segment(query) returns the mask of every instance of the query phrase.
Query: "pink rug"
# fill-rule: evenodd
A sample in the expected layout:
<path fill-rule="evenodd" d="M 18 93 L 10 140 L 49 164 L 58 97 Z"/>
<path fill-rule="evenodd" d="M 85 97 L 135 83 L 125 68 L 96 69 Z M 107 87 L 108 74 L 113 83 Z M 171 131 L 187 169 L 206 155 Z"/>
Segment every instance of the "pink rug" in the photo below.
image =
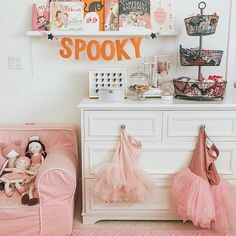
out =
<path fill-rule="evenodd" d="M 207 230 L 152 230 L 141 230 L 133 229 L 127 230 L 117 229 L 111 230 L 113 229 L 82 229 L 75 232 L 74 231 L 73 236 L 235 236 L 236 234 L 236 233 L 218 233 Z"/>
<path fill-rule="evenodd" d="M 73 234 L 70 236 L 236 236 L 236 231 L 232 232 L 226 232 L 220 233 L 209 230 L 199 229 L 193 226 L 191 222 L 187 222 L 183 224 L 181 221 L 101 221 L 94 224 L 88 225 L 82 224 L 81 219 L 81 211 L 79 205 L 75 211 L 74 223 L 73 228 Z"/>

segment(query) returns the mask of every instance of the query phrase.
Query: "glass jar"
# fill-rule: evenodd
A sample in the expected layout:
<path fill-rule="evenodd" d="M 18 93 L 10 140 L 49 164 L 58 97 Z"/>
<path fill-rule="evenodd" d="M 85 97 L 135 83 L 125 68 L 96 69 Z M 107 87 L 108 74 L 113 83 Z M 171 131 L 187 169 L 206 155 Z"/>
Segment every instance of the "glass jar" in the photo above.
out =
<path fill-rule="evenodd" d="M 147 73 L 142 72 L 141 68 L 139 68 L 138 71 L 130 75 L 128 84 L 128 88 L 132 91 L 136 92 L 136 100 L 139 101 L 143 101 L 145 100 L 145 96 L 144 93 L 149 90 L 149 78 Z"/>

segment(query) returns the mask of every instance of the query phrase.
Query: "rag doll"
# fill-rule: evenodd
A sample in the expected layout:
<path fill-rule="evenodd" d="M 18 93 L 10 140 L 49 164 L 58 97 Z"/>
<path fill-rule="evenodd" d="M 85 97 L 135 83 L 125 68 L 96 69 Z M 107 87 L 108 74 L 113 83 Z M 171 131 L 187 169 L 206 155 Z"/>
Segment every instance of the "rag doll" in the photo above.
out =
<path fill-rule="evenodd" d="M 0 144 L 0 153 L 2 157 L 0 157 L 1 160 L 3 160 L 3 163 L 1 164 L 0 175 L 1 176 L 6 168 L 14 168 L 15 166 L 15 161 L 18 156 L 19 158 L 20 152 L 20 143 L 18 142 L 13 142 L 15 143 L 7 144 Z M 4 183 L 0 183 L 0 190 L 4 190 Z"/>
<path fill-rule="evenodd" d="M 37 172 L 39 168 L 43 162 L 47 154 L 45 150 L 45 145 L 38 139 L 41 139 L 37 136 L 33 136 L 29 138 L 29 141 L 26 148 L 25 155 L 31 159 L 31 167 L 30 167 L 32 171 Z"/>
<path fill-rule="evenodd" d="M 25 156 L 23 156 L 18 158 L 17 158 L 15 162 L 15 167 L 13 168 L 4 168 L 4 171 L 10 173 L 6 173 L 1 176 L 0 179 L 1 182 L 5 183 L 5 194 L 7 197 L 11 197 L 13 194 L 13 190 L 14 186 L 20 193 L 23 193 L 25 190 L 24 186 L 23 188 L 23 184 L 26 180 L 27 182 L 30 178 L 30 176 L 34 176 L 36 174 L 35 173 L 29 170 L 30 164 L 31 163 L 29 158 Z"/>
<path fill-rule="evenodd" d="M 26 204 L 30 206 L 36 205 L 39 201 L 38 197 L 35 196 L 34 193 L 36 189 L 35 182 L 35 178 L 36 180 L 37 173 L 31 178 L 27 180 L 29 181 L 26 181 L 24 187 L 25 185 L 25 190 L 22 194 L 21 201 L 21 203 L 25 205 Z"/>
<path fill-rule="evenodd" d="M 20 152 L 20 144 L 19 142 L 15 142 L 7 145 L 5 144 L 1 144 L 0 146 L 1 150 L 1 154 L 6 158 L 6 160 L 1 169 L 0 175 L 2 172 L 7 165 L 10 168 L 14 168 L 15 164 L 15 161 L 18 156 L 19 158 Z"/>
<path fill-rule="evenodd" d="M 35 180 L 40 167 L 44 160 L 47 154 L 45 150 L 45 145 L 40 141 L 38 136 L 34 136 L 30 137 L 29 142 L 26 148 L 26 156 L 28 156 L 31 160 L 30 172 L 32 170 L 35 174 L 33 178 L 26 182 L 26 187 L 27 185 L 26 191 L 22 193 L 22 197 L 21 200 L 22 204 L 27 204 L 30 206 L 37 204 L 40 200 L 36 197 L 34 197 L 34 192 L 36 188 L 35 184 Z"/>

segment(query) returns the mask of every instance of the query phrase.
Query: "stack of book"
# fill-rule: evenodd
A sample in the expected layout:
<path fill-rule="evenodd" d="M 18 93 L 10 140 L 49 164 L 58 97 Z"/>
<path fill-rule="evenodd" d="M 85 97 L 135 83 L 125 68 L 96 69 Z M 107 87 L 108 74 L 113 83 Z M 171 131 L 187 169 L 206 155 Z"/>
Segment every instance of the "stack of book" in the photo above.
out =
<path fill-rule="evenodd" d="M 33 5 L 32 12 L 32 30 L 45 30 L 43 31 L 52 30 L 81 30 L 90 32 L 91 31 L 125 31 L 129 32 L 135 30 L 142 30 L 151 29 L 150 0 L 81 0 L 83 1 L 75 0 L 49 0 L 49 3 L 42 6 Z"/>

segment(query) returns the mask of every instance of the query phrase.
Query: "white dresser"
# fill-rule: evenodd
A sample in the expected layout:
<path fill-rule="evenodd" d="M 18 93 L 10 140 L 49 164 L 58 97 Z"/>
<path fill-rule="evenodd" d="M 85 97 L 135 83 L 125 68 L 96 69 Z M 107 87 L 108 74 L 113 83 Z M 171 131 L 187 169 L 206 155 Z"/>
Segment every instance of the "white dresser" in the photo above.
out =
<path fill-rule="evenodd" d="M 221 152 L 216 164 L 220 174 L 236 185 L 236 99 L 233 98 L 222 101 L 212 102 L 204 102 L 180 100 L 175 100 L 172 102 L 166 102 L 159 99 L 149 99 L 143 102 L 136 102 L 131 100 L 127 100 L 122 103 L 102 103 L 97 100 L 84 99 L 79 106 L 81 110 L 81 149 L 83 206 L 82 215 L 84 224 L 90 224 L 102 220 L 175 220 L 179 218 L 171 211 L 171 205 L 170 186 L 175 173 L 188 164 L 193 150 L 200 125 L 204 124 L 209 135 L 219 148 Z M 127 133 L 138 138 L 142 141 L 143 147 L 139 163 L 142 168 L 155 180 L 157 187 L 154 191 L 151 199 L 144 203 L 106 203 L 95 197 L 91 192 L 90 184 L 94 177 L 94 172 L 95 168 L 110 160 L 117 143 L 119 136 L 119 129 L 122 124 L 126 125 Z"/>

